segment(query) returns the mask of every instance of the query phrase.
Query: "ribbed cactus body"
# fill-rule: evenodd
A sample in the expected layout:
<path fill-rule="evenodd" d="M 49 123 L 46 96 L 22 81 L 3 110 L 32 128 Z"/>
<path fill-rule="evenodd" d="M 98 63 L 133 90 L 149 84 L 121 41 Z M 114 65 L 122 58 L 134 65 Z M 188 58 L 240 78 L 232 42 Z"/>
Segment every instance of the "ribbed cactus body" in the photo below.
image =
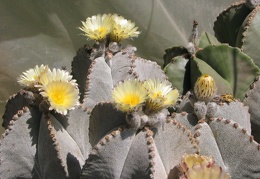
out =
<path fill-rule="evenodd" d="M 249 106 L 249 110 L 251 117 L 252 134 L 255 136 L 255 140 L 258 142 L 260 142 L 260 137 L 259 132 L 260 126 L 260 122 L 259 118 L 260 114 L 258 108 L 259 110 L 259 83 L 260 85 L 259 79 L 259 75 L 255 80 L 250 86 L 250 90 L 246 93 L 246 96 L 244 100 L 244 103 Z"/>
<path fill-rule="evenodd" d="M 91 133 L 94 135 L 98 134 L 97 130 L 102 131 L 109 131 L 104 135 L 98 135 L 96 142 L 93 142 L 94 148 L 86 162 L 83 168 L 82 178 L 94 178 L 98 177 L 109 178 L 159 178 L 161 177 L 166 178 L 173 169 L 178 165 L 179 157 L 185 153 L 196 153 L 198 149 L 189 130 L 177 122 L 168 119 L 160 126 L 156 128 L 148 127 L 144 127 L 142 130 L 130 127 L 123 119 L 117 117 L 117 127 L 104 130 L 97 129 Z M 93 114 L 103 110 L 103 108 L 110 108 L 111 104 L 98 104 L 93 110 Z M 107 118 L 99 116 L 101 117 L 90 120 L 90 123 L 99 123 L 103 121 L 106 123 Z M 119 125 L 119 122 L 124 122 L 124 124 Z M 113 123 L 116 124 L 115 120 Z"/>
<path fill-rule="evenodd" d="M 259 174 L 257 174 L 260 170 L 258 160 L 250 156 L 252 152 L 257 158 L 260 157 L 259 148 L 260 145 L 254 141 L 254 138 L 251 133 L 250 115 L 248 111 L 248 106 L 245 106 L 243 103 L 236 100 L 232 102 L 224 102 L 216 98 L 211 101 L 209 106 L 205 104 L 205 102 L 196 101 L 194 104 L 192 96 L 191 94 L 190 97 L 186 97 L 180 104 L 179 113 L 173 113 L 172 119 L 181 123 L 192 131 L 199 147 L 201 155 L 213 156 L 217 164 L 222 167 L 222 169 L 228 172 L 232 177 L 243 178 L 248 177 L 248 168 L 251 168 L 253 172 L 250 177 L 255 178 L 259 177 Z M 207 115 L 212 106 L 217 110 L 210 114 L 212 115 Z M 252 164 L 256 162 L 258 165 Z M 249 153 L 245 152 L 249 150 Z M 237 162 L 239 161 L 245 161 L 243 162 Z"/>
<path fill-rule="evenodd" d="M 233 4 L 221 13 L 220 13 L 215 22 L 214 27 L 215 34 L 219 41 L 223 43 L 227 43 L 232 46 L 242 48 L 243 52 L 250 56 L 258 66 L 260 65 L 259 52 L 259 45 L 257 45 L 259 40 L 259 31 L 257 30 L 259 26 L 259 1 L 251 0 L 243 1 Z"/>
<path fill-rule="evenodd" d="M 190 59 L 186 59 L 182 57 L 173 57 L 173 62 L 168 64 L 165 68 L 166 73 L 170 78 L 177 73 L 175 72 L 182 73 L 172 79 L 182 81 L 184 82 L 180 84 L 172 82 L 179 87 L 183 89 L 184 94 L 191 89 L 193 89 L 197 80 L 200 76 L 204 74 L 208 74 L 214 78 L 216 85 L 219 94 L 224 94 L 228 93 L 233 95 L 237 98 L 243 99 L 246 92 L 249 88 L 250 84 L 254 81 L 255 76 L 257 76 L 260 72 L 259 68 L 255 65 L 253 60 L 239 49 L 238 48 L 229 46 L 225 44 L 217 45 L 213 45 L 209 44 L 204 48 L 197 51 Z M 182 61 L 183 65 L 180 66 L 180 60 Z M 170 53 L 169 51 L 166 53 Z"/>
<path fill-rule="evenodd" d="M 258 79 L 252 84 L 256 76 L 260 75 L 260 71 L 251 57 L 258 53 L 252 53 L 248 56 L 244 52 L 250 52 L 248 47 L 257 46 L 253 38 L 260 33 L 254 30 L 258 23 L 258 13 L 259 6 L 255 5 L 258 1 L 248 1 L 235 4 L 220 14 L 215 24 L 216 37 L 204 32 L 198 39 L 197 22 L 194 26 L 193 33 L 188 47 L 174 47 L 166 50 L 164 70 L 154 62 L 136 56 L 135 52 L 137 48 L 129 45 L 125 46 L 118 42 L 110 42 L 111 38 L 118 41 L 122 38 L 136 37 L 140 33 L 131 21 L 126 21 L 121 17 L 114 15 L 95 16 L 83 23 L 85 36 L 96 40 L 92 47 L 87 45 L 80 48 L 72 62 L 72 77 L 66 72 L 60 72 L 57 76 L 57 71 L 53 70 L 59 83 L 64 80 L 72 86 L 71 91 L 79 91 L 79 102 L 67 109 L 58 110 L 55 105 L 51 104 L 45 89 L 44 82 L 48 83 L 47 72 L 43 71 L 32 85 L 25 87 L 8 100 L 4 117 L 3 126 L 7 130 L 1 137 L 0 154 L 0 178 L 81 178 L 156 178 L 185 178 L 194 172 L 203 177 L 202 170 L 218 172 L 214 176 L 223 176 L 237 178 L 260 178 L 260 146 L 254 139 L 253 134 L 259 143 L 259 117 L 258 110 L 260 93 Z M 186 166 L 184 172 L 181 168 L 184 164 L 180 162 L 187 156 L 195 156 L 194 154 L 214 157 L 205 168 L 204 164 L 190 168 Z M 99 23 L 95 25 L 96 30 L 92 30 L 89 25 L 96 18 L 100 19 Z M 183 95 L 178 99 L 179 92 L 172 87 L 177 87 Z M 111 20 L 113 18 L 114 30 L 110 23 L 102 24 Z M 117 25 L 125 21 L 129 26 Z M 237 100 L 245 98 L 244 103 Z M 219 43 L 226 42 L 230 45 Z M 228 21 L 233 18 L 232 22 Z"/>
<path fill-rule="evenodd" d="M 122 48 L 113 52 L 108 49 L 100 56 L 97 49 L 103 49 L 96 43 L 93 49 L 85 46 L 80 49 L 72 63 L 72 74 L 79 83 L 80 99 L 80 105 L 69 111 L 66 116 L 53 111 L 45 111 L 49 109 L 43 106 L 38 90 L 30 92 L 30 89 L 25 89 L 10 99 L 7 104 L 7 108 L 4 118 L 4 125 L 7 129 L 1 140 L 1 165 L 0 173 L 7 178 L 19 177 L 54 178 L 77 178 L 81 177 L 94 178 L 98 176 L 106 178 L 130 178 L 134 177 L 155 178 L 168 175 L 178 164 L 182 155 L 186 153 L 198 153 L 198 148 L 190 131 L 175 121 L 167 120 L 168 110 L 164 109 L 149 113 L 139 112 L 128 114 L 117 109 L 112 100 L 112 91 L 120 82 L 133 79 L 143 82 L 149 79 L 167 81 L 167 77 L 156 63 L 134 56 L 135 47 Z M 23 135 L 27 145 L 22 145 L 19 140 L 19 135 Z M 10 153 L 10 147 L 16 143 L 20 145 Z M 10 160 L 19 161 L 26 156 L 26 161 L 10 163 Z M 20 155 L 12 155 L 21 149 Z M 133 125 L 131 120 L 135 120 L 138 125 Z M 23 162 L 30 164 L 24 168 Z M 109 57 L 105 55 L 111 53 Z"/>

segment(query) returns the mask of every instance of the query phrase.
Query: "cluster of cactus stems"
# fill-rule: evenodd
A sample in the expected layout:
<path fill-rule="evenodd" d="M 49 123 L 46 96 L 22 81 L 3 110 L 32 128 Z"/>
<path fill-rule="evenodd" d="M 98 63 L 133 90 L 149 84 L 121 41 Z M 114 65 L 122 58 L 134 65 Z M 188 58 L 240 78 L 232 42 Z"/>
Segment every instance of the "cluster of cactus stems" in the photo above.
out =
<path fill-rule="evenodd" d="M 130 45 L 124 46 L 120 41 L 127 38 L 137 37 L 140 33 L 134 23 L 117 15 L 106 14 L 88 17 L 80 29 L 87 38 L 94 40 L 93 46 L 86 45 L 79 49 L 72 62 L 71 76 L 66 70 L 51 69 L 47 66 L 36 67 L 27 71 L 19 78 L 18 82 L 23 85 L 23 89 L 13 96 L 7 101 L 5 113 L 3 117 L 3 126 L 7 131 L 1 136 L 0 151 L 0 178 L 115 178 L 187 178 L 191 179 L 200 178 L 208 179 L 213 178 L 260 178 L 260 146 L 257 142 L 260 138 L 260 115 L 258 111 L 260 87 L 259 78 L 260 71 L 253 59 L 236 47 L 232 47 L 226 44 L 221 44 L 221 38 L 216 31 L 217 38 L 205 32 L 198 38 L 198 23 L 194 22 L 192 34 L 188 47 L 175 47 L 166 50 L 164 57 L 165 62 L 163 71 L 156 63 L 139 57 L 135 55 L 136 48 Z M 255 13 L 249 17 L 257 16 L 258 1 L 247 1 L 233 6 L 218 16 L 214 29 L 219 29 L 220 19 L 226 23 L 228 18 L 220 16 L 237 17 L 232 8 L 242 9 L 247 8 L 248 13 Z M 242 20 L 239 28 L 249 29 L 250 23 L 242 24 Z M 228 39 L 236 38 L 233 33 Z M 179 97 L 178 89 L 183 95 Z"/>

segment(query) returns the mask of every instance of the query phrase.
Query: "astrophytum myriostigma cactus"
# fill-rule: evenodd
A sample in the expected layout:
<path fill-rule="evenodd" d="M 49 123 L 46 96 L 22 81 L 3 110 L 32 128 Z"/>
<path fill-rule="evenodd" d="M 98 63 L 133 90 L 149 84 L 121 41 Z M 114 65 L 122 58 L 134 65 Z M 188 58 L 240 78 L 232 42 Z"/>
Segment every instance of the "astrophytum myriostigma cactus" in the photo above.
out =
<path fill-rule="evenodd" d="M 141 58 L 135 55 L 136 48 L 131 46 L 123 46 L 119 41 L 125 38 L 136 37 L 139 33 L 133 23 L 120 16 L 119 15 L 99 15 L 88 18 L 81 29 L 88 38 L 95 40 L 94 45 L 81 47 L 72 61 L 72 76 L 65 70 L 51 69 L 46 65 L 37 66 L 23 73 L 18 80 L 24 88 L 8 100 L 3 118 L 3 125 L 7 131 L 1 136 L 0 154 L 0 176 L 5 179 L 12 178 L 135 178 L 166 178 L 170 175 L 175 177 L 178 175 L 177 168 L 183 154 L 191 154 L 200 152 L 190 131 L 179 123 L 168 118 L 168 112 L 167 107 L 173 106 L 179 95 L 177 90 L 173 89 L 166 76 L 159 66 L 155 63 Z M 131 94 L 133 90 L 138 97 Z M 95 23 L 94 29 L 89 27 Z"/>
<path fill-rule="evenodd" d="M 1 153 L 0 160 L 1 160 L 0 175 L 3 178 L 63 178 L 67 176 L 74 178 L 78 177 L 85 158 L 89 152 L 90 146 L 88 141 L 83 139 L 88 133 L 84 131 L 88 131 L 87 126 L 88 122 L 83 114 L 87 113 L 75 106 L 79 98 L 77 85 L 70 74 L 62 70 L 50 69 L 46 66 L 42 66 L 31 69 L 24 73 L 19 79 L 19 83 L 23 84 L 24 88 L 8 100 L 5 113 L 3 117 L 3 126 L 7 129 L 1 138 L 1 145 L 0 149 Z M 82 126 L 80 131 L 75 128 L 78 124 Z M 62 115 L 66 115 L 63 119 L 59 121 Z M 71 110 L 67 116 L 68 110 Z M 74 118 L 71 120 L 67 119 Z"/>

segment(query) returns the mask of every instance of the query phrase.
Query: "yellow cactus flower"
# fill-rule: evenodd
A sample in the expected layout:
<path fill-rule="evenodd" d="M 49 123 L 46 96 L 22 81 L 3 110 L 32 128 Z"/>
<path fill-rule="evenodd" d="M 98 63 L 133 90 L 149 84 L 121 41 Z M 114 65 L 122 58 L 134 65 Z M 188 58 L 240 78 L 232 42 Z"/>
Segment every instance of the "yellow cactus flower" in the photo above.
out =
<path fill-rule="evenodd" d="M 53 70 L 48 69 L 48 71 L 47 72 L 40 76 L 39 81 L 39 85 L 37 85 L 41 88 L 43 86 L 44 86 L 53 81 L 59 81 L 70 82 L 72 85 L 77 86 L 76 80 L 72 79 L 72 75 L 70 75 L 68 71 L 66 71 L 54 68 Z"/>
<path fill-rule="evenodd" d="M 227 173 L 222 170 L 222 168 L 215 164 L 211 166 L 208 166 L 210 167 L 204 165 L 202 166 L 195 166 L 192 168 L 186 173 L 180 176 L 180 179 L 231 179 L 231 178 L 230 174 Z"/>
<path fill-rule="evenodd" d="M 207 102 L 211 100 L 214 96 L 216 92 L 216 85 L 214 80 L 210 75 L 206 74 L 200 76 L 197 80 L 194 87 L 194 92 L 196 97 L 199 101 L 203 101 Z"/>
<path fill-rule="evenodd" d="M 138 36 L 140 33 L 141 32 L 136 30 L 139 28 L 135 26 L 135 23 L 131 22 L 132 21 L 126 19 L 123 17 L 116 14 L 114 14 L 112 15 L 113 25 L 113 29 L 110 35 L 111 40 L 114 41 L 118 42 L 124 39 L 126 39 L 134 37 L 138 37 Z"/>
<path fill-rule="evenodd" d="M 112 24 L 111 15 L 109 14 L 102 14 L 104 15 L 99 14 L 98 15 L 90 17 L 87 18 L 85 22 L 83 20 L 82 23 L 83 27 L 79 27 L 79 29 L 83 31 L 85 33 L 82 35 L 86 36 L 91 39 L 97 41 L 101 41 L 106 38 L 107 35 L 111 32 L 112 28 Z"/>
<path fill-rule="evenodd" d="M 187 154 L 182 157 L 181 162 L 179 166 L 179 170 L 184 173 L 186 172 L 195 165 L 213 165 L 214 163 L 214 159 L 212 157 L 197 155 L 199 154 Z"/>
<path fill-rule="evenodd" d="M 39 87 L 40 93 L 42 96 L 48 100 L 50 106 L 49 110 L 54 110 L 59 113 L 66 115 L 68 110 L 70 110 L 74 108 L 74 106 L 78 104 L 79 94 L 79 90 L 77 86 L 76 80 L 72 79 L 72 76 L 66 71 L 54 68 L 53 70 L 48 69 L 48 71 L 39 77 L 39 84 L 35 86 Z"/>
<path fill-rule="evenodd" d="M 214 158 L 206 156 L 202 156 L 195 154 L 189 154 L 183 156 L 181 162 L 179 166 L 179 170 L 180 170 L 182 174 L 181 173 L 180 179 L 213 179 L 211 178 L 218 179 L 230 179 L 231 177 L 230 175 L 222 170 L 222 168 L 215 164 Z"/>
<path fill-rule="evenodd" d="M 42 87 L 42 92 L 39 93 L 42 95 L 42 96 L 47 98 L 50 104 L 50 106 L 49 110 L 53 110 L 53 109 L 57 112 L 62 114 L 65 115 L 67 114 L 68 110 L 74 109 L 75 105 L 79 104 L 78 103 L 79 95 L 79 90 L 74 85 L 69 82 L 63 81 L 52 81 Z"/>
<path fill-rule="evenodd" d="M 112 93 L 112 97 L 115 103 L 117 109 L 121 111 L 129 113 L 130 112 L 136 111 L 142 106 L 145 101 L 147 96 L 147 92 L 145 88 L 143 87 L 142 83 L 137 80 L 128 80 L 121 83 L 114 89 Z"/>
<path fill-rule="evenodd" d="M 151 79 L 144 82 L 144 87 L 147 89 L 148 93 L 148 99 L 147 99 L 145 107 L 146 107 L 146 111 L 150 112 L 153 111 L 158 111 L 169 106 L 174 105 L 179 95 L 178 90 L 174 89 L 172 89 L 171 85 L 167 84 L 167 82 L 166 81 L 162 82 L 159 80 L 151 80 Z"/>
<path fill-rule="evenodd" d="M 48 67 L 47 65 L 41 65 L 40 68 L 37 64 L 35 67 L 35 68 L 27 70 L 27 71 L 22 73 L 24 74 L 19 76 L 21 77 L 18 78 L 18 83 L 23 86 L 27 86 L 34 87 L 35 84 L 39 83 L 39 80 L 42 75 L 47 72 L 49 68 Z"/>

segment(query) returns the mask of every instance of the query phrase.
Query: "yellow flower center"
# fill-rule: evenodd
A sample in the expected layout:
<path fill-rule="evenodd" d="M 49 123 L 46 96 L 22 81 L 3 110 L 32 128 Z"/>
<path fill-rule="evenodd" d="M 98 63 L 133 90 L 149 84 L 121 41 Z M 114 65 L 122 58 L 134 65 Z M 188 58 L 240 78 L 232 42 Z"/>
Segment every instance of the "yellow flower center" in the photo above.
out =
<path fill-rule="evenodd" d="M 100 38 L 104 38 L 102 37 L 106 36 L 107 32 L 107 29 L 103 27 L 101 27 L 96 30 L 99 37 Z"/>
<path fill-rule="evenodd" d="M 133 107 L 140 103 L 141 100 L 139 95 L 133 94 L 129 94 L 127 95 L 123 98 L 122 103 L 130 105 L 132 107 Z"/>
<path fill-rule="evenodd" d="M 64 96 L 65 96 L 64 92 L 59 89 L 55 89 L 50 92 L 50 97 L 53 101 L 54 103 L 60 105 L 64 104 L 65 100 Z"/>

